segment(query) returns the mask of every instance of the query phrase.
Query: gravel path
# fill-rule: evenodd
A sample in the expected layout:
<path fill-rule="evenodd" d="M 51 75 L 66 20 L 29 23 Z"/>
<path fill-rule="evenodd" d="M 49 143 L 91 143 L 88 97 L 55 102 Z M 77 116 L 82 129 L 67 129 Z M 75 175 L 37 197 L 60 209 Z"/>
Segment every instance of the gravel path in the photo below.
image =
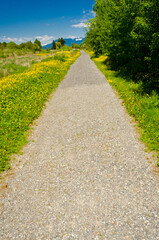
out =
<path fill-rule="evenodd" d="M 3 203 L 1 215 L 1 226 L 0 239 L 5 240 L 15 239 L 20 240 L 62 239 L 71 240 L 75 239 L 84 240 L 94 239 L 117 240 L 152 240 L 159 240 L 159 197 L 158 178 L 152 171 L 152 166 L 146 158 L 142 146 L 136 138 L 134 129 L 126 112 L 106 80 L 86 53 L 82 52 L 81 56 L 72 66 L 65 79 L 50 99 L 31 134 L 31 141 L 24 149 L 24 154 L 17 157 L 18 164 L 15 168 L 15 175 L 7 178 L 8 190 L 2 199 Z"/>

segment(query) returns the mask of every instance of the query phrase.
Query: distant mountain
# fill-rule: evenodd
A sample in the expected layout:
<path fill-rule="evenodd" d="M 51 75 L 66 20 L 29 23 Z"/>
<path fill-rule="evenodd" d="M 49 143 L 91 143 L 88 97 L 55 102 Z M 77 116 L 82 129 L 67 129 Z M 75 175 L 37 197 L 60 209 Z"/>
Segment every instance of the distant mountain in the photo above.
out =
<path fill-rule="evenodd" d="M 83 41 L 86 39 L 84 38 L 77 38 L 73 39 L 71 38 L 67 38 L 69 39 L 64 39 L 65 41 L 65 45 L 70 46 L 71 46 L 72 43 L 76 44 L 80 44 L 84 42 Z M 43 49 L 50 48 L 52 47 L 52 43 L 42 46 Z M 58 40 L 55 40 L 56 43 Z"/>

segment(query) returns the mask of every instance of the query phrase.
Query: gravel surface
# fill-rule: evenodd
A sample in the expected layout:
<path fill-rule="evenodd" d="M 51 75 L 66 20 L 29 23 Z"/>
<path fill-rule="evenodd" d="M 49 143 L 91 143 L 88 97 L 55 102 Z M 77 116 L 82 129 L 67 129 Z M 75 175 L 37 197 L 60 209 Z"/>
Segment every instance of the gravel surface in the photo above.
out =
<path fill-rule="evenodd" d="M 5 240 L 15 239 L 20 240 L 28 239 L 39 240 L 43 239 L 58 240 L 63 239 L 70 240 L 74 239 L 85 240 L 94 239 L 117 240 L 155 240 L 159 239 L 159 198 L 158 177 L 152 172 L 152 165 L 146 159 L 142 144 L 137 140 L 134 128 L 124 108 L 105 78 L 86 53 L 82 52 L 78 60 L 73 64 L 66 77 L 57 90 L 51 97 L 30 136 L 31 141 L 25 146 L 23 155 L 17 156 L 15 163 L 19 162 L 14 171 L 14 176 L 8 177 L 6 181 L 8 188 L 2 198 L 0 228 L 0 239 Z"/>

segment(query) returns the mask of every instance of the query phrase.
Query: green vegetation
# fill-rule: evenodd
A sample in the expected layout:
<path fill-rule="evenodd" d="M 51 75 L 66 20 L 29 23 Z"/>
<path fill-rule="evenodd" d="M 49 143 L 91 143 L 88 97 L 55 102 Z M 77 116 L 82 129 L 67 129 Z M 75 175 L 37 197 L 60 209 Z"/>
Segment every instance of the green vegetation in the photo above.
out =
<path fill-rule="evenodd" d="M 25 71 L 27 68 L 28 70 L 28 66 L 23 66 L 19 64 L 9 63 L 5 64 L 0 64 L 0 78 L 1 78 L 10 74 L 21 73 Z"/>
<path fill-rule="evenodd" d="M 65 62 L 67 58 L 66 54 L 62 52 L 57 52 L 56 54 L 50 57 L 48 57 L 42 60 L 41 62 L 47 62 L 51 60 L 58 60 L 62 62 Z"/>
<path fill-rule="evenodd" d="M 159 153 L 159 97 L 157 93 L 153 91 L 149 94 L 145 93 L 142 82 L 135 83 L 133 80 L 122 77 L 121 73 L 116 71 L 112 71 L 106 63 L 107 57 L 103 56 L 96 58 L 92 56 L 92 58 L 98 67 L 104 74 L 109 82 L 119 93 L 122 99 L 124 104 L 128 111 L 130 115 L 134 117 L 138 123 L 141 135 L 141 139 L 145 142 L 148 148 Z"/>
<path fill-rule="evenodd" d="M 93 50 L 94 54 L 94 60 L 98 67 L 105 75 L 110 83 L 119 93 L 128 111 L 137 121 L 141 132 L 141 139 L 145 142 L 149 149 L 159 153 L 159 95 L 158 97 L 159 88 L 159 8 L 158 0 L 147 0 L 143 1 L 139 0 L 95 0 L 95 4 L 93 9 L 96 14 L 95 18 L 90 20 L 86 30 L 86 35 L 85 42 L 81 45 L 88 50 Z"/>
<path fill-rule="evenodd" d="M 141 80 L 145 88 L 149 93 L 153 90 L 159 88 L 159 16 L 159 7 L 158 0 L 147 0 L 143 1 L 139 0 L 96 0 L 96 4 L 94 6 L 94 10 L 96 14 L 95 18 L 89 21 L 86 37 L 85 44 L 95 51 L 96 56 L 103 55 L 107 55 L 109 58 L 109 62 L 111 69 L 122 72 L 122 73 L 130 77 L 136 82 Z"/>
<path fill-rule="evenodd" d="M 53 40 L 51 49 L 56 49 L 56 44 L 54 40 Z"/>
<path fill-rule="evenodd" d="M 56 49 L 62 49 L 60 48 L 64 47 L 65 43 L 65 41 L 62 36 L 61 39 L 60 37 L 56 43 L 55 42 L 54 40 L 53 40 L 51 49 L 55 50 Z"/>
<path fill-rule="evenodd" d="M 43 54 L 43 56 L 39 56 L 35 54 L 30 53 L 25 56 L 17 56 L 15 55 L 11 57 L 3 59 L 0 60 L 0 79 L 8 75 L 17 73 L 21 73 L 28 69 L 29 68 L 35 63 L 40 61 L 47 56 L 48 52 L 45 50 L 41 51 Z"/>
<path fill-rule="evenodd" d="M 30 41 L 23 43 L 22 43 L 19 45 L 13 42 L 5 43 L 6 42 L 1 43 L 0 41 L 0 59 L 9 58 L 7 57 L 15 56 L 19 56 L 24 55 L 28 53 L 35 53 L 41 51 L 42 48 L 41 43 L 38 39 L 35 39 L 34 43 L 33 43 Z"/>
<path fill-rule="evenodd" d="M 61 42 L 56 42 L 56 49 L 60 49 L 61 47 Z"/>
<path fill-rule="evenodd" d="M 10 75 L 1 79 L 0 84 L 0 116 L 1 114 L 0 123 L 0 172 L 10 167 L 9 161 L 11 154 L 16 153 L 20 150 L 21 146 L 26 142 L 28 129 L 33 120 L 37 118 L 41 112 L 49 94 L 54 90 L 55 90 L 61 80 L 62 80 L 70 66 L 77 58 L 80 54 L 80 52 L 75 51 L 73 52 L 64 52 L 58 57 L 53 57 L 47 58 L 47 61 L 34 64 L 30 69 L 23 72 L 24 73 Z"/>
<path fill-rule="evenodd" d="M 72 43 L 71 46 L 71 48 L 78 49 L 80 49 L 82 47 L 78 44 Z"/>
<path fill-rule="evenodd" d="M 62 37 L 58 39 L 58 43 L 61 43 L 61 47 L 63 47 L 65 45 L 65 41 Z"/>

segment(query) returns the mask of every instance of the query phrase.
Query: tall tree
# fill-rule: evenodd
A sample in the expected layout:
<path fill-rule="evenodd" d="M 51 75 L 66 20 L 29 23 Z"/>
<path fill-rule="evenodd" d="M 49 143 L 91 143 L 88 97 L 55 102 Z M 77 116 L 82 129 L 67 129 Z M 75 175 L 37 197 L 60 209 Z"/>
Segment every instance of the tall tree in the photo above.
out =
<path fill-rule="evenodd" d="M 41 50 L 42 48 L 41 42 L 37 39 L 35 39 L 34 44 L 37 44 L 38 48 L 38 50 Z"/>
<path fill-rule="evenodd" d="M 109 56 L 109 61 L 113 69 L 123 71 L 127 74 L 132 76 L 136 80 L 141 78 L 145 81 L 153 80 L 150 76 L 159 77 L 159 7 L 158 0 L 143 0 L 145 1 L 137 0 L 96 0 L 96 2 L 93 9 L 96 14 L 95 18 L 90 20 L 87 29 L 85 43 L 93 48 L 96 55 L 105 54 Z"/>
<path fill-rule="evenodd" d="M 57 41 L 59 42 L 56 42 L 56 48 L 61 48 L 61 42 Z"/>
<path fill-rule="evenodd" d="M 62 43 L 61 44 L 61 46 L 64 46 L 65 42 L 66 41 L 62 38 L 64 37 L 62 37 L 58 39 L 58 42 Z"/>
<path fill-rule="evenodd" d="M 51 49 L 56 49 L 56 45 L 54 40 L 53 40 Z"/>

